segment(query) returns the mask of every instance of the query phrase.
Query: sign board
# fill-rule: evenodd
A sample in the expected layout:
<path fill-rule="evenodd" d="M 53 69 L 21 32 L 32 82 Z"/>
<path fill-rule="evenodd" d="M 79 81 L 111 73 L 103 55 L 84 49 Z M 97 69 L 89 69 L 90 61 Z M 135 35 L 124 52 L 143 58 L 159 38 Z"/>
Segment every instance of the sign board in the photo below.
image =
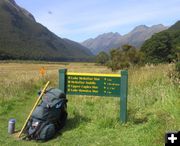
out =
<path fill-rule="evenodd" d="M 72 95 L 81 95 L 100 96 L 104 96 L 119 97 L 121 98 L 120 105 L 120 119 L 124 124 L 127 120 L 127 93 L 128 85 L 127 87 L 128 81 L 128 73 L 127 71 L 123 71 L 122 70 L 120 74 L 100 74 L 80 73 L 75 73 L 67 72 L 67 69 L 63 69 L 59 70 L 59 87 L 64 93 Z"/>
<path fill-rule="evenodd" d="M 98 74 L 94 74 L 76 73 L 67 73 L 66 78 L 66 93 L 69 94 L 85 95 L 104 96 L 116 96 L 116 97 L 120 96 L 120 75 L 116 75 L 102 74 L 103 75 Z"/>

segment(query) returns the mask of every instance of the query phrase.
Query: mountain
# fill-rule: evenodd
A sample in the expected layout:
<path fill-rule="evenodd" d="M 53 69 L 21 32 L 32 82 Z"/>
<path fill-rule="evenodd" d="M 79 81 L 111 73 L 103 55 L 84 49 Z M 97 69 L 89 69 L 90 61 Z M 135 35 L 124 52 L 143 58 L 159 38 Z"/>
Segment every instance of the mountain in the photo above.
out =
<path fill-rule="evenodd" d="M 144 52 L 145 56 L 147 62 L 155 63 L 162 62 L 171 62 L 176 60 L 176 61 L 180 59 L 180 21 L 177 21 L 177 22 L 166 30 L 163 31 L 155 34 L 149 39 L 145 41 L 141 48 L 141 51 Z"/>
<path fill-rule="evenodd" d="M 108 52 L 111 48 L 117 48 L 125 44 L 133 45 L 134 46 L 138 48 L 142 45 L 144 41 L 148 39 L 155 33 L 157 33 L 166 29 L 168 28 L 166 27 L 161 24 L 158 25 L 154 25 L 150 27 L 146 26 L 147 25 L 142 25 L 135 27 L 132 31 L 127 34 L 123 35 L 123 36 L 118 33 L 107 33 L 100 35 L 97 37 L 93 39 L 92 38 L 85 41 L 81 43 L 83 45 L 88 48 L 95 54 L 97 54 L 102 51 Z"/>
<path fill-rule="evenodd" d="M 108 52 L 109 48 L 114 48 L 112 47 L 116 46 L 116 41 L 117 43 L 120 37 L 121 39 L 121 35 L 119 33 L 115 33 L 109 32 L 111 33 L 105 33 L 101 35 L 100 35 L 94 39 L 92 39 L 92 38 L 85 41 L 81 43 L 84 46 L 88 48 L 95 54 L 99 53 L 100 51 L 104 51 Z"/>
<path fill-rule="evenodd" d="M 45 27 L 39 23 L 37 23 L 33 15 L 26 10 L 17 5 L 14 0 L 0 0 L 0 55 L 0 59 L 22 59 L 41 60 L 64 61 L 72 61 L 89 60 L 93 56 L 91 52 L 85 47 L 73 41 L 67 39 L 63 39 L 59 37 L 50 31 Z"/>
<path fill-rule="evenodd" d="M 179 31 L 180 29 L 180 21 L 178 21 L 167 30 L 169 31 Z"/>

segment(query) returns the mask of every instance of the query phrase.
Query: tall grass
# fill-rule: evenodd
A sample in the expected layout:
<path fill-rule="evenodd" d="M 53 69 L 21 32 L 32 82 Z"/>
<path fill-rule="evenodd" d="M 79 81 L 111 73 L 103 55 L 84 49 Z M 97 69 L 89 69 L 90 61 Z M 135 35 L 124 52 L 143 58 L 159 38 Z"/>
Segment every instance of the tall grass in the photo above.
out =
<path fill-rule="evenodd" d="M 58 69 L 63 68 L 68 68 L 68 70 L 75 72 L 86 72 L 111 73 L 111 71 L 102 66 L 96 66 L 91 63 L 48 64 L 19 64 L 13 63 L 7 64 L 0 64 L 0 134 L 0 145 L 58 145 L 67 146 L 71 145 L 96 146 L 98 145 L 103 146 L 109 145 L 126 146 L 155 146 L 164 145 L 164 135 L 166 131 L 180 130 L 180 99 L 179 95 L 180 91 L 178 87 L 171 82 L 167 76 L 168 70 L 174 66 L 170 65 L 147 66 L 140 68 L 131 68 L 129 71 L 128 119 L 127 124 L 121 124 L 119 121 L 119 98 L 105 97 L 79 96 L 68 96 L 68 120 L 66 126 L 56 138 L 46 143 L 38 143 L 33 141 L 29 142 L 25 141 L 18 141 L 7 133 L 7 123 L 9 118 L 14 117 L 17 119 L 16 129 L 20 129 L 32 106 L 36 99 L 37 92 L 47 80 L 51 80 L 51 87 L 57 87 L 58 81 Z M 46 77 L 42 78 L 39 74 L 38 71 L 42 65 L 47 69 Z"/>

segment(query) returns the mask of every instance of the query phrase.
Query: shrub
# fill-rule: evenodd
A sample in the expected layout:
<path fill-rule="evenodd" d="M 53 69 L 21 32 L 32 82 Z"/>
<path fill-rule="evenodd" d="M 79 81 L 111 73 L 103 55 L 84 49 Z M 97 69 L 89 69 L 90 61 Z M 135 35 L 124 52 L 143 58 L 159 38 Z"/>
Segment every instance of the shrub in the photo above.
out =
<path fill-rule="evenodd" d="M 109 55 L 105 52 L 103 52 L 103 51 L 99 53 L 96 57 L 96 63 L 100 64 L 101 65 L 105 65 L 109 59 Z"/>
<path fill-rule="evenodd" d="M 169 77 L 174 84 L 180 87 L 180 62 L 177 62 L 175 65 L 174 69 L 170 70 L 168 74 Z"/>
<path fill-rule="evenodd" d="M 175 65 L 175 70 L 178 72 L 180 72 L 180 62 L 177 62 Z"/>
<path fill-rule="evenodd" d="M 130 67 L 132 65 L 143 65 L 144 59 L 144 54 L 141 52 L 136 48 L 132 46 L 128 45 L 123 45 L 122 48 L 112 49 L 110 52 L 110 62 L 109 60 L 107 64 L 106 64 L 110 69 L 111 67 L 112 71 L 118 70 L 121 69 L 126 69 Z"/>

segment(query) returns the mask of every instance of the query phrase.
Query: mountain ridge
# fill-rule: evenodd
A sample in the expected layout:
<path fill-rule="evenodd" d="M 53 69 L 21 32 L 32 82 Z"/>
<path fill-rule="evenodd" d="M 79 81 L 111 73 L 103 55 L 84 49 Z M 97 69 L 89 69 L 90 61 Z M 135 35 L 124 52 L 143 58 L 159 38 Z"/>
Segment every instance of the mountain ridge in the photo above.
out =
<path fill-rule="evenodd" d="M 25 9 L 16 4 L 17 3 L 13 0 L 4 0 L 13 6 L 15 8 L 16 8 L 17 11 L 20 11 L 26 16 L 30 19 L 34 21 L 36 21 L 33 15 Z"/>
<path fill-rule="evenodd" d="M 100 51 L 104 51 L 107 52 L 112 48 L 116 48 L 120 47 L 125 44 L 127 44 L 132 45 L 136 47 L 140 47 L 143 43 L 144 41 L 148 39 L 154 34 L 167 29 L 168 27 L 165 26 L 161 24 L 156 24 L 158 25 L 153 25 L 150 27 L 149 27 L 145 25 L 141 25 L 137 26 L 132 30 L 128 33 L 124 35 L 121 35 L 117 32 L 116 32 L 112 34 L 112 32 L 108 33 L 101 34 L 99 35 L 95 38 L 88 39 L 82 42 L 81 44 L 90 49 L 94 54 L 98 54 Z M 114 36 L 114 38 L 112 37 L 110 36 Z M 118 34 L 120 35 L 117 35 Z M 100 40 L 102 41 L 99 41 Z M 103 43 L 104 42 L 106 43 Z"/>
<path fill-rule="evenodd" d="M 74 61 L 89 60 L 93 56 L 90 50 L 74 41 L 63 39 L 59 37 L 50 31 L 44 26 L 36 21 L 33 15 L 23 8 L 17 5 L 14 0 L 0 0 L 0 19 L 1 17 L 0 26 L 0 60 L 5 59 L 22 59 L 35 60 L 70 61 Z"/>

